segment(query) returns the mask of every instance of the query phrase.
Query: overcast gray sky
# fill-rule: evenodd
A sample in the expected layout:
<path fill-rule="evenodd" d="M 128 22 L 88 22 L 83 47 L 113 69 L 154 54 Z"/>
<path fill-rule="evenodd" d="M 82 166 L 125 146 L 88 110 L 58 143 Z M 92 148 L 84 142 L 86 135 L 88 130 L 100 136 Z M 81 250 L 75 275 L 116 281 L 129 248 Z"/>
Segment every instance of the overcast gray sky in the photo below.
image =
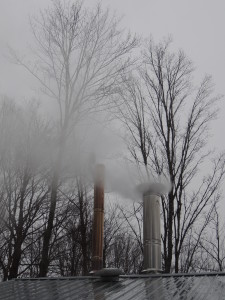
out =
<path fill-rule="evenodd" d="M 220 94 L 225 94 L 224 76 L 225 64 L 224 54 L 225 52 L 225 37 L 224 33 L 225 25 L 225 0 L 219 0 L 125 0 L 102 0 L 103 6 L 109 6 L 112 10 L 116 10 L 118 14 L 124 16 L 122 22 L 123 26 L 128 28 L 132 31 L 147 37 L 152 35 L 156 42 L 170 34 L 172 35 L 176 49 L 182 48 L 195 64 L 197 71 L 197 77 L 200 78 L 206 74 L 212 74 L 215 84 L 216 92 Z M 0 79 L 0 94 L 6 94 L 14 97 L 20 99 L 24 97 L 28 97 L 34 93 L 32 89 L 35 85 L 28 75 L 22 70 L 11 64 L 5 59 L 4 55 L 7 54 L 6 45 L 8 44 L 17 49 L 22 53 L 26 53 L 26 46 L 30 40 L 30 33 L 29 29 L 28 16 L 38 13 L 39 9 L 48 6 L 51 0 L 0 0 Z M 220 136 L 224 126 L 225 106 L 222 101 L 221 108 L 220 119 L 213 125 L 213 143 L 220 149 L 225 148 L 225 143 Z M 95 0 L 86 0 L 85 3 L 88 6 L 98 2 Z"/>

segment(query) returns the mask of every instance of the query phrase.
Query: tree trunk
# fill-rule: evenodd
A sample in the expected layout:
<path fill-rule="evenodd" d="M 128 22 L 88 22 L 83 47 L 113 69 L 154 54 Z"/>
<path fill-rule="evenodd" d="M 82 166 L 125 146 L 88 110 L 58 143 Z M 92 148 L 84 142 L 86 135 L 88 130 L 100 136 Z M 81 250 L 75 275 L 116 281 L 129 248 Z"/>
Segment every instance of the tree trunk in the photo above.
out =
<path fill-rule="evenodd" d="M 86 213 L 86 206 L 84 202 L 85 201 L 87 201 L 84 198 L 84 193 L 82 183 L 80 183 L 79 192 L 79 196 L 80 220 L 80 226 L 81 244 L 82 254 L 83 258 L 82 265 L 82 275 L 88 275 L 87 256 L 87 221 L 85 217 Z"/>
<path fill-rule="evenodd" d="M 175 251 L 175 273 L 178 273 L 179 271 L 179 254 L 181 254 L 177 251 Z"/>
<path fill-rule="evenodd" d="M 53 176 L 50 201 L 50 208 L 49 213 L 47 226 L 44 233 L 43 240 L 43 245 L 41 257 L 40 265 L 39 277 L 46 277 L 48 270 L 50 261 L 49 252 L 49 247 L 52 234 L 54 218 L 55 216 L 56 205 L 57 197 L 57 191 L 59 179 L 58 173 L 56 169 L 53 175 Z"/>
<path fill-rule="evenodd" d="M 57 195 L 59 182 L 59 178 L 61 170 L 62 159 L 66 141 L 66 135 L 68 123 L 68 121 L 65 121 L 64 125 L 61 132 L 59 139 L 59 145 L 58 154 L 56 158 L 55 164 L 53 167 L 53 174 L 51 188 L 50 205 L 47 225 L 43 237 L 43 244 L 41 256 L 41 260 L 39 265 L 40 269 L 39 273 L 39 277 L 46 277 L 48 270 L 50 262 L 50 257 L 49 248 L 51 240 L 54 223 L 55 214 L 57 199 Z"/>
<path fill-rule="evenodd" d="M 18 224 L 15 229 L 16 231 L 15 243 L 14 250 L 12 257 L 12 263 L 9 271 L 9 275 L 8 279 L 17 278 L 18 274 L 19 267 L 21 259 L 22 251 L 22 245 L 25 237 L 24 234 L 25 229 L 24 226 L 24 215 L 23 208 L 24 210 L 25 193 L 27 185 L 29 180 L 29 176 L 27 172 L 25 170 L 25 173 L 23 177 L 23 182 L 20 197 L 19 209 L 19 213 Z"/>
<path fill-rule="evenodd" d="M 20 238 L 16 243 L 15 246 L 15 248 L 12 259 L 12 264 L 10 268 L 9 273 L 8 279 L 10 280 L 14 278 L 17 278 L 18 274 L 19 265 L 20 265 L 21 256 L 22 252 L 21 249 L 22 243 Z"/>
<path fill-rule="evenodd" d="M 165 262 L 165 273 L 170 273 L 171 269 L 172 258 L 173 250 L 173 225 L 174 209 L 174 205 L 173 192 L 172 190 L 169 194 L 169 206 L 168 223 L 168 227 L 167 232 L 168 230 L 167 241 L 167 256 Z"/>

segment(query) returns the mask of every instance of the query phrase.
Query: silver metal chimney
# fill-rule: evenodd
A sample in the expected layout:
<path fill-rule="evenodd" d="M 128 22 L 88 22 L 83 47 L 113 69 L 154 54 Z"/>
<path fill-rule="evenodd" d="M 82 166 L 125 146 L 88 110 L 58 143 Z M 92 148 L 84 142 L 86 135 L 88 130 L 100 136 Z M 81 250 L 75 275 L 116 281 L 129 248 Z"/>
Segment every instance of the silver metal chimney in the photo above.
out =
<path fill-rule="evenodd" d="M 143 198 L 143 233 L 144 255 L 144 268 L 143 273 L 158 273 L 162 272 L 161 265 L 161 241 L 160 218 L 160 203 L 162 194 L 165 189 L 164 185 L 157 183 L 152 184 L 144 184 L 140 185 L 138 189 L 142 192 Z"/>

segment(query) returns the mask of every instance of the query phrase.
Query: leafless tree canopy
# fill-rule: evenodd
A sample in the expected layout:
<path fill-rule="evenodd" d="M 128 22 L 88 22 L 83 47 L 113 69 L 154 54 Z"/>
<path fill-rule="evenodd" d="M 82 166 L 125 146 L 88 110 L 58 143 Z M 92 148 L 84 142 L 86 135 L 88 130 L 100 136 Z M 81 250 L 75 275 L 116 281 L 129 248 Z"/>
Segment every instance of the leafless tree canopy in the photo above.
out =
<path fill-rule="evenodd" d="M 193 66 L 183 52 L 171 53 L 169 49 L 170 41 L 165 41 L 156 45 L 151 39 L 144 47 L 142 54 L 141 65 L 131 77 L 124 76 L 124 84 L 120 94 L 121 98 L 116 115 L 125 125 L 129 133 L 127 141 L 131 156 L 138 165 L 145 165 L 148 174 L 153 178 L 162 175 L 168 177 L 173 185 L 168 197 L 162 197 L 162 212 L 164 231 L 162 235 L 164 266 L 166 272 L 170 272 L 174 261 L 175 272 L 179 272 L 179 257 L 184 245 L 187 234 L 203 215 L 205 220 L 198 224 L 200 229 L 196 234 L 200 237 L 204 229 L 210 220 L 211 213 L 218 199 L 218 186 L 224 176 L 224 156 L 222 155 L 212 161 L 210 157 L 210 150 L 207 146 L 209 131 L 209 124 L 217 115 L 217 102 L 220 97 L 214 96 L 211 78 L 207 75 L 197 88 L 193 83 Z M 204 174 L 202 170 L 204 163 L 211 163 L 211 170 L 210 174 Z"/>
<path fill-rule="evenodd" d="M 210 124 L 217 116 L 220 97 L 215 96 L 211 76 L 205 76 L 199 85 L 194 82 L 194 66 L 183 51 L 171 51 L 171 43 L 169 39 L 157 44 L 150 40 L 144 42 L 140 45 L 135 36 L 120 29 L 120 20 L 108 10 L 97 4 L 92 11 L 79 1 L 66 1 L 56 0 L 36 17 L 29 20 L 34 39 L 31 61 L 21 57 L 16 51 L 11 51 L 11 58 L 37 80 L 46 101 L 50 98 L 57 117 L 47 122 L 39 112 L 39 107 L 33 103 L 22 106 L 7 98 L 0 102 L 0 274 L 4 280 L 19 277 L 66 276 L 87 275 L 91 270 L 93 186 L 89 176 L 84 172 L 80 157 L 76 167 L 68 155 L 84 150 L 78 138 L 71 142 L 79 122 L 91 114 L 97 116 L 97 112 L 107 110 L 111 118 L 115 117 L 125 134 L 124 140 L 128 148 L 126 160 L 137 166 L 137 172 L 145 169 L 147 180 L 158 180 L 159 176 L 169 178 L 172 187 L 169 194 L 161 197 L 163 271 L 169 273 L 208 270 L 224 270 L 224 228 L 218 209 L 221 196 L 221 184 L 224 178 L 224 154 L 216 153 L 209 145 Z M 142 202 L 129 205 L 106 204 L 103 258 L 104 267 L 119 267 L 127 274 L 141 272 L 143 258 L 142 229 Z M 137 47 L 139 57 L 134 59 L 133 49 Z"/>
<path fill-rule="evenodd" d="M 68 138 L 78 121 L 90 112 L 99 110 L 105 105 L 109 95 L 113 94 L 120 83 L 120 73 L 127 71 L 132 63 L 130 57 L 130 53 L 137 43 L 136 39 L 129 34 L 125 35 L 118 27 L 118 21 L 115 16 L 111 15 L 108 10 L 103 10 L 99 4 L 92 10 L 83 7 L 81 2 L 54 1 L 51 8 L 45 10 L 35 19 L 31 23 L 32 32 L 36 42 L 33 52 L 36 59 L 34 64 L 26 62 L 13 51 L 12 55 L 17 64 L 21 65 L 32 75 L 37 79 L 40 84 L 43 91 L 57 103 L 59 113 L 58 124 L 58 141 L 56 144 L 56 152 L 55 159 L 52 170 L 52 177 L 50 187 L 50 204 L 48 208 L 48 212 L 47 223 L 43 235 L 43 240 L 40 264 L 39 276 L 46 276 L 50 262 L 51 251 L 50 246 L 54 231 L 54 222 L 56 214 L 58 197 L 58 190 L 60 186 L 60 176 L 62 169 L 62 162 Z"/>

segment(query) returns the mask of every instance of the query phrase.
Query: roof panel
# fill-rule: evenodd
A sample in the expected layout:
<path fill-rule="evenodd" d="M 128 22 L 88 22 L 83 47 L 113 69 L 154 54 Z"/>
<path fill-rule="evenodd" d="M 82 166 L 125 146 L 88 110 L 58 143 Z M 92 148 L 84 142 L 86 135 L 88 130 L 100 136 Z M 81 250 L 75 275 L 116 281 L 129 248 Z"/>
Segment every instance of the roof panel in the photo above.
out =
<path fill-rule="evenodd" d="M 117 300 L 115 299 L 128 300 L 134 299 L 143 300 L 165 300 L 174 299 L 172 300 L 204 299 L 225 300 L 225 278 L 224 274 L 214 274 L 213 276 L 203 275 L 205 276 L 193 275 L 188 277 L 184 276 L 162 276 L 136 276 L 132 277 L 121 276 L 118 282 L 106 282 L 102 281 L 98 278 L 90 277 L 79 277 L 69 278 L 25 280 L 21 279 L 13 280 L 8 282 L 0 283 L 0 300 L 70 300 L 81 299 L 108 300 Z"/>

